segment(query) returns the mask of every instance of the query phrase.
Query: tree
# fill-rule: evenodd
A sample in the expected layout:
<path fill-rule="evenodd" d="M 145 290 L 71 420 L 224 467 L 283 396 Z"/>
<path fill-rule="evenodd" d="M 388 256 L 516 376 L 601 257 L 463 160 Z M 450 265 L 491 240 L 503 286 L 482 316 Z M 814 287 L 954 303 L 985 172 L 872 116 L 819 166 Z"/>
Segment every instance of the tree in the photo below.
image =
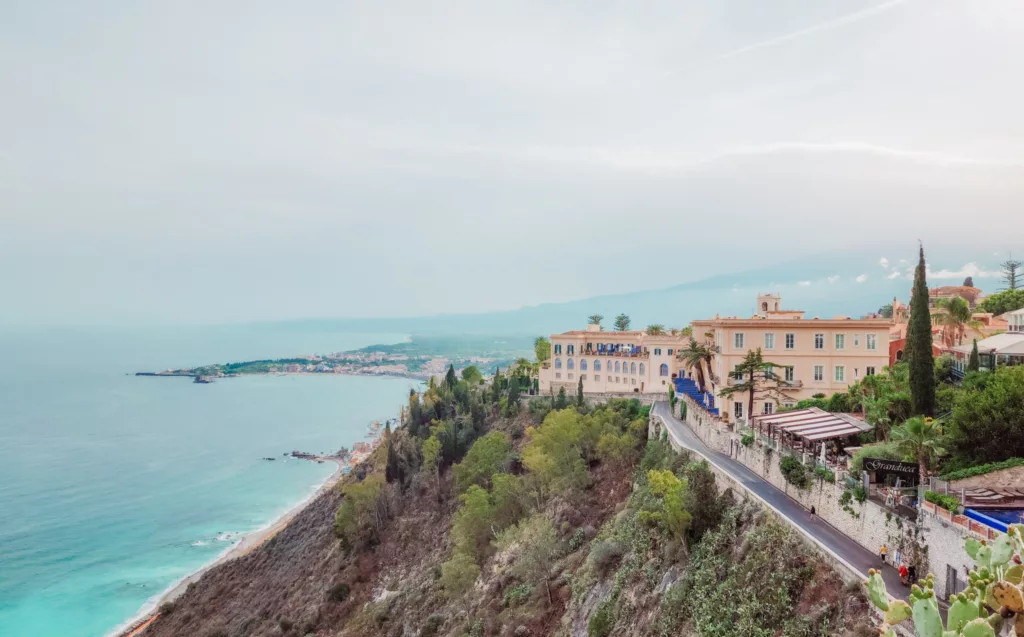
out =
<path fill-rule="evenodd" d="M 972 349 L 968 360 L 967 371 L 971 371 L 976 372 L 980 370 L 980 360 L 977 342 L 977 339 L 973 339 Z"/>
<path fill-rule="evenodd" d="M 335 533 L 342 541 L 343 547 L 347 550 L 357 549 L 369 542 L 375 537 L 383 521 L 378 501 L 381 495 L 385 477 L 378 474 L 368 477 L 363 481 L 348 484 L 341 488 L 344 498 L 336 514 L 334 528 Z"/>
<path fill-rule="evenodd" d="M 939 422 L 931 418 L 920 416 L 915 416 L 899 426 L 892 429 L 890 438 L 898 450 L 907 457 L 913 457 L 919 464 L 920 479 L 921 483 L 925 482 L 930 467 L 937 457 L 945 453 L 943 447 L 944 439 Z"/>
<path fill-rule="evenodd" d="M 995 315 L 999 315 L 1019 309 L 1024 308 L 1024 289 L 1017 289 L 1004 291 L 993 294 L 985 298 L 978 306 L 977 310 L 991 313 Z"/>
<path fill-rule="evenodd" d="M 650 513 L 645 517 L 650 520 L 657 521 L 676 540 L 682 542 L 692 520 L 692 515 L 685 509 L 687 484 L 686 480 L 681 480 L 669 470 L 650 470 L 647 475 L 647 481 L 652 494 L 660 499 L 660 510 Z"/>
<path fill-rule="evenodd" d="M 934 415 L 935 397 L 934 358 L 932 348 L 931 320 L 929 306 L 929 294 L 926 279 L 926 264 L 922 245 L 919 252 L 919 261 L 915 273 L 913 290 L 910 305 L 910 316 L 907 332 L 905 354 L 908 364 L 913 413 L 919 415 L 930 416 Z"/>
<path fill-rule="evenodd" d="M 461 373 L 462 378 L 470 385 L 479 385 L 483 380 L 483 376 L 479 369 L 476 366 L 472 365 L 463 369 Z"/>
<path fill-rule="evenodd" d="M 486 488 L 490 486 L 493 475 L 504 470 L 508 464 L 511 451 L 511 441 L 505 433 L 497 431 L 493 431 L 476 440 L 461 462 L 453 467 L 457 489 L 460 493 L 465 491 L 472 485 L 478 485 Z"/>
<path fill-rule="evenodd" d="M 541 490 L 556 493 L 572 488 L 581 488 L 586 485 L 589 479 L 589 474 L 584 456 L 586 440 L 582 418 L 576 410 L 563 409 L 549 413 L 539 428 L 527 428 L 529 440 L 522 451 L 522 463 L 537 481 Z"/>
<path fill-rule="evenodd" d="M 1015 290 L 1021 287 L 1024 283 L 1022 279 L 1024 275 L 1021 271 L 1022 262 L 1012 259 L 1012 254 L 1010 258 L 1001 264 L 1003 281 L 1004 279 L 1006 286 L 1003 290 Z"/>
<path fill-rule="evenodd" d="M 436 435 L 432 435 L 425 440 L 422 445 L 423 467 L 428 468 L 434 475 L 438 490 L 438 498 L 440 501 L 440 476 L 441 444 Z"/>
<path fill-rule="evenodd" d="M 509 572 L 521 581 L 525 583 L 541 580 L 546 581 L 558 548 L 558 538 L 550 518 L 546 514 L 538 513 L 499 534 L 495 543 L 500 549 L 511 554 Z"/>
<path fill-rule="evenodd" d="M 647 326 L 646 331 L 648 335 L 653 336 L 657 336 L 664 335 L 666 332 L 665 326 L 661 324 L 652 324 Z"/>
<path fill-rule="evenodd" d="M 879 308 L 878 313 L 882 318 L 893 318 L 893 306 L 891 303 L 882 306 Z"/>
<path fill-rule="evenodd" d="M 581 376 L 578 382 L 576 400 L 576 406 L 582 409 L 585 405 L 583 385 L 583 380 Z"/>
<path fill-rule="evenodd" d="M 495 521 L 499 529 L 513 524 L 522 517 L 527 508 L 528 499 L 525 485 L 522 478 L 516 475 L 504 473 L 499 473 L 492 476 L 492 484 L 491 495 L 495 510 Z"/>
<path fill-rule="evenodd" d="M 537 362 L 543 362 L 549 360 L 551 355 L 551 345 L 547 338 L 540 336 L 535 339 L 534 346 L 535 355 Z"/>
<path fill-rule="evenodd" d="M 605 316 L 598 314 L 593 314 L 588 317 L 588 324 L 600 326 Z"/>
<path fill-rule="evenodd" d="M 453 390 L 456 386 L 457 380 L 453 364 L 450 364 L 449 368 L 446 374 L 445 381 L 445 385 L 449 391 Z"/>
<path fill-rule="evenodd" d="M 782 390 L 790 385 L 775 373 L 775 369 L 783 366 L 764 360 L 761 348 L 747 352 L 743 360 L 729 375 L 736 381 L 729 386 L 722 388 L 719 393 L 724 397 L 730 397 L 737 394 L 746 394 L 748 401 L 747 414 L 748 420 L 753 414 L 755 398 L 768 399 L 774 400 L 777 404 L 788 397 Z"/>
<path fill-rule="evenodd" d="M 981 376 L 978 386 L 962 395 L 955 401 L 948 428 L 950 439 L 948 446 L 957 465 L 979 464 L 1001 461 L 1016 457 L 1024 457 L 1024 410 L 1020 409 L 1024 402 L 1024 366 L 1002 367 Z"/>
<path fill-rule="evenodd" d="M 942 309 L 946 312 L 936 314 L 938 323 L 943 326 L 942 338 L 945 345 L 949 347 L 961 344 L 968 327 L 980 334 L 982 325 L 980 322 L 972 319 L 972 313 L 966 300 L 958 296 L 946 299 L 939 299 L 935 306 Z"/>
<path fill-rule="evenodd" d="M 487 491 L 476 485 L 471 485 L 460 497 L 461 505 L 454 518 L 451 534 L 456 546 L 457 551 L 475 558 L 481 555 L 488 544 L 490 538 L 495 509 L 491 502 Z"/>
<path fill-rule="evenodd" d="M 615 319 L 615 331 L 625 331 L 629 330 L 631 322 L 630 318 L 623 313 L 618 315 Z"/>
<path fill-rule="evenodd" d="M 554 402 L 554 409 L 559 410 L 568 408 L 567 398 L 565 390 L 564 385 L 559 388 L 558 395 Z"/>
<path fill-rule="evenodd" d="M 971 276 L 967 276 L 963 282 L 962 286 L 967 287 L 974 287 L 974 284 L 973 279 Z"/>
<path fill-rule="evenodd" d="M 441 566 L 441 583 L 448 599 L 456 599 L 462 597 L 474 584 L 480 573 L 480 569 L 472 557 L 468 555 L 457 553 Z"/>

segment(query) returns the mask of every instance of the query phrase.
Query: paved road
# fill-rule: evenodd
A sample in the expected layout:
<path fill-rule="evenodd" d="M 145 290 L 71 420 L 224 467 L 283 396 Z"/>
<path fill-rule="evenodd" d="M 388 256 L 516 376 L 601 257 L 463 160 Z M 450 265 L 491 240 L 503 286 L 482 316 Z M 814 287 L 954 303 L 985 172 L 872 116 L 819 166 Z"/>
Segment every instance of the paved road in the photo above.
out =
<path fill-rule="evenodd" d="M 866 578 L 868 569 L 879 567 L 881 562 L 878 555 L 867 550 L 850 538 L 816 516 L 811 516 L 803 506 L 769 483 L 741 463 L 725 455 L 714 451 L 704 444 L 688 426 L 673 416 L 668 402 L 656 402 L 652 412 L 665 422 L 672 435 L 681 445 L 701 454 L 780 512 L 794 525 L 838 555 Z M 883 575 L 889 594 L 897 598 L 906 599 L 910 589 L 901 585 L 898 573 L 894 567 L 885 565 Z"/>

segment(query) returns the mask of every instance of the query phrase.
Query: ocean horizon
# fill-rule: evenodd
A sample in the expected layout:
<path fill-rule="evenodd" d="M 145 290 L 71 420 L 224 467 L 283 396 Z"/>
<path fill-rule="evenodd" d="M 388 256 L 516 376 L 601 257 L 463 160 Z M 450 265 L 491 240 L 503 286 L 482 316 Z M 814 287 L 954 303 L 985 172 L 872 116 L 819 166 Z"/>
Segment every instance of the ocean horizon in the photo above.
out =
<path fill-rule="evenodd" d="M 151 606 L 176 583 L 218 558 L 247 534 L 263 528 L 312 495 L 336 467 L 283 456 L 294 449 L 326 454 L 367 438 L 370 422 L 396 417 L 410 390 L 420 383 L 411 379 L 330 375 L 245 376 L 197 386 L 185 378 L 136 377 L 133 373 L 210 363 L 332 352 L 406 340 L 405 334 L 355 334 L 325 331 L 276 330 L 265 325 L 142 329 L 21 330 L 0 332 L 0 406 L 0 610 L 0 634 L 21 637 L 103 637 L 113 633 Z"/>

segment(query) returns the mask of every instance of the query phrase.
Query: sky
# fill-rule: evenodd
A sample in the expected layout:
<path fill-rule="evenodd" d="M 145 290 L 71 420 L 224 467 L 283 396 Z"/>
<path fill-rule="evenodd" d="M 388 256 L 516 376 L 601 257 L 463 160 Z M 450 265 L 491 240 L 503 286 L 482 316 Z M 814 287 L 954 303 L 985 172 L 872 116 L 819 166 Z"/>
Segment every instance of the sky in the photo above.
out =
<path fill-rule="evenodd" d="M 989 268 L 1011 250 L 1024 251 L 1024 122 L 1020 60 L 1024 59 L 1024 6 L 1017 0 L 773 0 L 494 2 L 231 1 L 207 2 L 7 0 L 0 14 L 0 323 L 207 323 L 311 317 L 401 316 L 494 310 L 665 286 L 815 255 L 913 257 L 918 240 L 949 258 L 935 269 Z M 800 279 L 829 277 L 829 263 Z"/>

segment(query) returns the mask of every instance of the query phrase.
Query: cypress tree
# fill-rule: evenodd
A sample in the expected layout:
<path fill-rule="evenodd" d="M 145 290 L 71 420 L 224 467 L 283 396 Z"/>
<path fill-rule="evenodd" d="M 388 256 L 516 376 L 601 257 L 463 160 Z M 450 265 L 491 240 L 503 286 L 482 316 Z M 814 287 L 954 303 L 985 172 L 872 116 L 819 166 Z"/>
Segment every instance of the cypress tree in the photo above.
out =
<path fill-rule="evenodd" d="M 976 372 L 980 370 L 980 360 L 977 342 L 977 339 L 973 339 L 973 344 L 967 367 L 967 371 L 974 371 Z"/>
<path fill-rule="evenodd" d="M 564 409 L 568 406 L 566 394 L 564 385 L 560 387 L 560 388 L 556 399 L 554 403 L 554 409 L 559 410 Z"/>
<path fill-rule="evenodd" d="M 457 378 L 455 373 L 453 364 L 450 364 L 449 370 L 448 370 L 446 375 L 445 382 L 449 390 L 453 390 L 457 382 Z"/>
<path fill-rule="evenodd" d="M 916 268 L 910 308 L 910 316 L 907 334 L 905 353 L 907 357 L 913 414 L 917 415 L 933 416 L 935 406 L 935 388 L 934 363 L 928 289 L 926 279 L 926 267 L 922 245 L 919 255 L 919 263 Z"/>
<path fill-rule="evenodd" d="M 585 403 L 584 400 L 583 384 L 582 375 L 578 382 L 576 401 L 576 407 L 583 407 Z"/>

